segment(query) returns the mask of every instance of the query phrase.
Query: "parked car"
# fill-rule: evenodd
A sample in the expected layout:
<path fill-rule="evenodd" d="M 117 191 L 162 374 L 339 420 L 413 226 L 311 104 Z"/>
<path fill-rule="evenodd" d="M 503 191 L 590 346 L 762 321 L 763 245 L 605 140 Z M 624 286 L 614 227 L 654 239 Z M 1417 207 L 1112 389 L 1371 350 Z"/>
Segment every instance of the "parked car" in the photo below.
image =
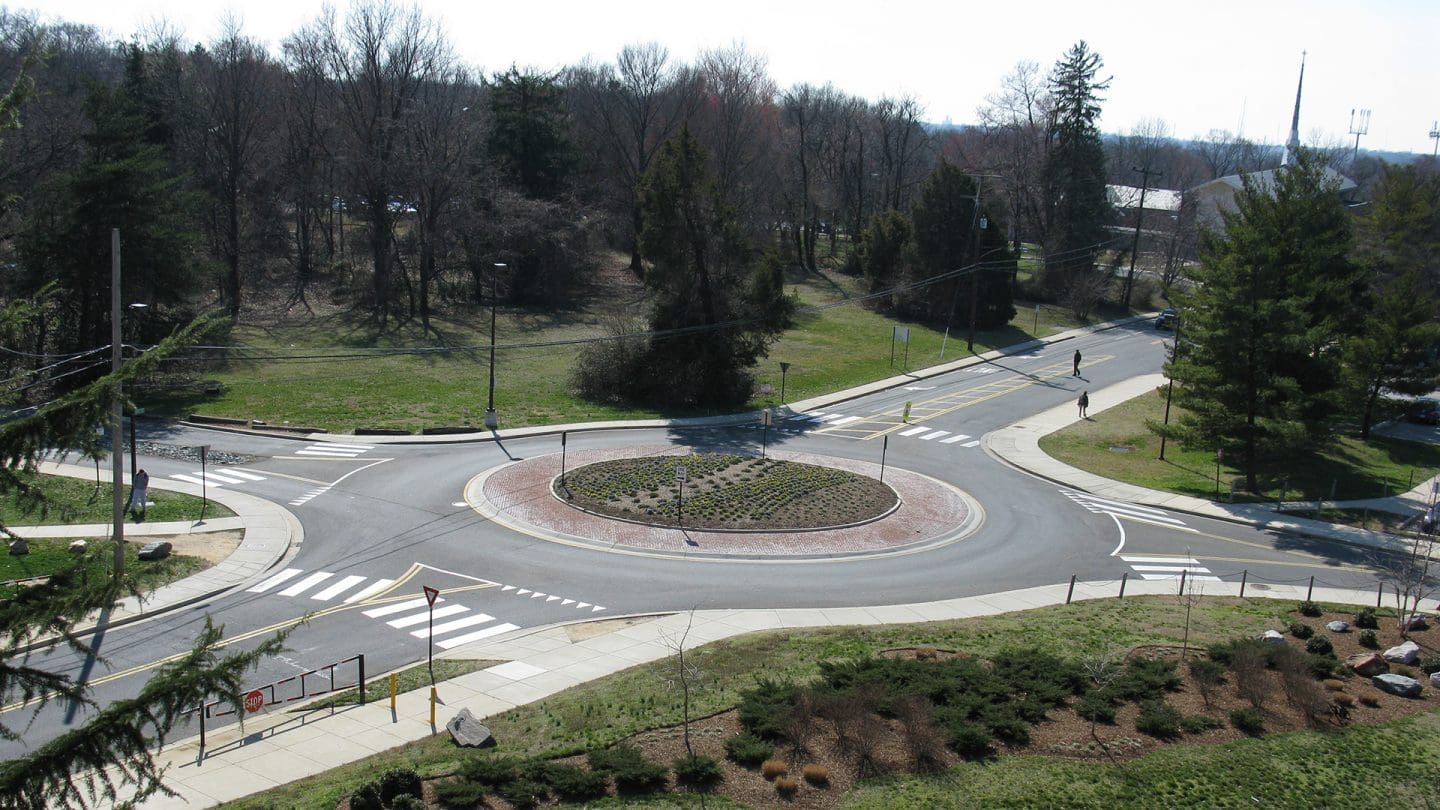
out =
<path fill-rule="evenodd" d="M 1154 322 L 1155 329 L 1173 329 L 1178 315 L 1176 309 L 1172 308 L 1166 308 L 1159 313 Z"/>
<path fill-rule="evenodd" d="M 1406 415 L 1407 420 L 1415 423 L 1429 425 L 1440 425 L 1440 403 L 1433 399 L 1418 399 L 1410 407 Z"/>

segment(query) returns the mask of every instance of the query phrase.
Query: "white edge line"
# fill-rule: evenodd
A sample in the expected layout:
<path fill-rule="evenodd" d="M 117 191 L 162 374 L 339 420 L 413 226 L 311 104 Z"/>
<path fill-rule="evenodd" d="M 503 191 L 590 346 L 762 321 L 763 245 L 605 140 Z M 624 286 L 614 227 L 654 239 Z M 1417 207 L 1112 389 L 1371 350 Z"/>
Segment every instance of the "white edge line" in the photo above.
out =
<path fill-rule="evenodd" d="M 1110 556 L 1116 556 L 1124 547 L 1126 540 L 1125 531 L 1117 516 L 1112 513 L 1108 513 L 1112 518 L 1116 525 L 1120 535 L 1119 543 L 1111 553 Z"/>

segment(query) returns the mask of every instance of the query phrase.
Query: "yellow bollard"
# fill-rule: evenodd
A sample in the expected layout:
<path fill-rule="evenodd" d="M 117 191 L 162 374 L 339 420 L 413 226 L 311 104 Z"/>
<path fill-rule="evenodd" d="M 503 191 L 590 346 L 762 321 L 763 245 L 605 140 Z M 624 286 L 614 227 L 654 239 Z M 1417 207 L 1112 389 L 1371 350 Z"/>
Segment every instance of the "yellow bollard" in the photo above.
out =
<path fill-rule="evenodd" d="M 397 706 L 398 675 L 392 671 L 389 676 L 390 705 L 392 712 L 396 710 Z"/>
<path fill-rule="evenodd" d="M 434 727 L 436 720 L 436 710 L 437 694 L 436 687 L 432 686 L 430 692 L 430 724 Z"/>

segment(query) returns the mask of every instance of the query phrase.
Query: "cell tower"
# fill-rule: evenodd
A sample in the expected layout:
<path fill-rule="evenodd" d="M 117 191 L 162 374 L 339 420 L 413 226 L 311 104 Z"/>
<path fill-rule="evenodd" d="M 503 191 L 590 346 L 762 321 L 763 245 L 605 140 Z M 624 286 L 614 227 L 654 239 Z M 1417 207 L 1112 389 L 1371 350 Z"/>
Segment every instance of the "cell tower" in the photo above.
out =
<path fill-rule="evenodd" d="M 1352 108 L 1350 121 L 1349 134 L 1355 135 L 1355 144 L 1352 156 L 1352 166 L 1358 157 L 1359 137 L 1368 133 L 1371 111 L 1367 109 L 1356 110 Z"/>

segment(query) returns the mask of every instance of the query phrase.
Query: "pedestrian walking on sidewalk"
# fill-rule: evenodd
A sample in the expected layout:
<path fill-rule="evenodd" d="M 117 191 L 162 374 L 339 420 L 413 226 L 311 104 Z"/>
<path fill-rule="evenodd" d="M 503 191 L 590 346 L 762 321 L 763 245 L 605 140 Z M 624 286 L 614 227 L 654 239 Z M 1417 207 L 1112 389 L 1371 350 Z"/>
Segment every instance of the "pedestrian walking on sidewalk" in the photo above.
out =
<path fill-rule="evenodd" d="M 1072 376 L 1079 376 L 1079 370 L 1082 358 L 1080 350 L 1076 350 L 1073 357 L 1073 367 Z"/>
<path fill-rule="evenodd" d="M 145 517 L 149 476 L 145 469 L 140 469 L 133 478 L 129 501 L 126 508 L 135 518 L 137 522 L 143 521 Z"/>
<path fill-rule="evenodd" d="M 1082 419 L 1087 418 L 1087 411 L 1089 403 L 1088 395 L 1088 391 L 1083 391 L 1077 402 L 1079 410 L 1079 414 Z"/>

